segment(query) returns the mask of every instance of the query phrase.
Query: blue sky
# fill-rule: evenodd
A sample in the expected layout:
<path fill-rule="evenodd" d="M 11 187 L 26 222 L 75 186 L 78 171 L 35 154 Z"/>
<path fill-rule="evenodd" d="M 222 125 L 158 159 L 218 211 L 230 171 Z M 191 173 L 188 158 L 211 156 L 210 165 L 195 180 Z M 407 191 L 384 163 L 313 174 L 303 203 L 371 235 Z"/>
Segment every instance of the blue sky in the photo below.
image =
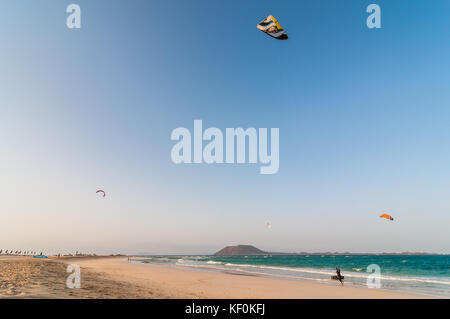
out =
<path fill-rule="evenodd" d="M 450 3 L 446 1 L 281 1 L 75 1 L 82 9 L 82 29 L 72 31 L 65 26 L 67 1 L 7 1 L 0 4 L 0 132 L 3 140 L 0 150 L 0 221 L 9 227 L 0 233 L 1 248 L 27 248 L 52 252 L 78 250 L 101 252 L 150 253 L 212 253 L 226 245 L 248 243 L 265 250 L 288 251 L 423 251 L 448 252 L 450 166 L 450 89 Z M 259 165 L 175 165 L 170 158 L 172 129 L 182 126 L 192 130 L 194 119 L 203 119 L 203 127 L 276 127 L 280 129 L 280 171 L 274 175 L 259 175 Z M 272 13 L 288 32 L 289 41 L 275 41 L 256 29 L 256 23 Z M 366 27 L 366 8 L 372 2 L 382 6 L 382 29 L 372 31 Z M 392 224 L 377 217 L 384 211 L 396 217 Z M 94 195 L 99 187 L 109 193 L 105 201 Z M 272 222 L 272 229 L 266 230 L 265 222 Z"/>

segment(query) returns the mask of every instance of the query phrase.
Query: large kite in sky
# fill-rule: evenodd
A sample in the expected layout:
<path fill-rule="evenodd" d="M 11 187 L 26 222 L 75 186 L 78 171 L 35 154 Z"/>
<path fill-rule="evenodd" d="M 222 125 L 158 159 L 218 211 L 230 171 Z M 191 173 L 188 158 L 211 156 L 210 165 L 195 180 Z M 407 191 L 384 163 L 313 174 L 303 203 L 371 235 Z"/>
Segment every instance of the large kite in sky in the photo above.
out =
<path fill-rule="evenodd" d="M 276 19 L 271 15 L 269 15 L 266 19 L 260 22 L 257 26 L 257 28 L 273 38 L 280 40 L 287 40 L 288 38 L 287 34 Z"/>

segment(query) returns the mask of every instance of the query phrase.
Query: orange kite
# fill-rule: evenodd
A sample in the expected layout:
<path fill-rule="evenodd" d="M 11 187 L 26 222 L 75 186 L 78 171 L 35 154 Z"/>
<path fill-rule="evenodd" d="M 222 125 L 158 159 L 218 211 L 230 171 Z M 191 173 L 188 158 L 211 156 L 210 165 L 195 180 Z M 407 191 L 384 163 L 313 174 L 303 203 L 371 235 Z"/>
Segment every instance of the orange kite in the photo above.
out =
<path fill-rule="evenodd" d="M 385 218 L 388 219 L 392 221 L 394 220 L 393 217 L 387 214 L 383 214 L 379 217 L 381 218 Z"/>

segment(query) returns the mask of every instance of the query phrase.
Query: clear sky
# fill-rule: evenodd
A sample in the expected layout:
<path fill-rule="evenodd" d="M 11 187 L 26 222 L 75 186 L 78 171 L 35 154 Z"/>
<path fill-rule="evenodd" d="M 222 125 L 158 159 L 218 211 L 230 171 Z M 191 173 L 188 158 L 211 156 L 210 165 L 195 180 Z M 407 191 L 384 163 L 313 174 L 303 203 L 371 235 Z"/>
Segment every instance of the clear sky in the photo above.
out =
<path fill-rule="evenodd" d="M 31 249 L 50 252 L 71 251 L 141 253 L 212 253 L 229 244 L 250 244 L 269 251 L 350 251 L 354 252 L 409 251 L 449 252 L 450 232 L 450 2 L 445 0 L 425 1 L 334 0 L 282 1 L 247 0 L 243 1 L 182 0 L 134 1 L 23 1 L 2 1 L 0 5 L 0 249 Z M 203 120 L 204 127 L 280 128 L 280 169 L 276 175 L 259 175 L 259 165 L 192 164 L 176 165 L 170 159 L 172 129 L 182 126 L 192 130 L 194 118 Z M 289 41 L 276 41 L 256 29 L 256 23 L 273 13 L 288 33 Z M 73 30 L 66 28 L 66 6 L 73 2 L 82 6 L 82 29 Z M 366 8 L 372 2 L 382 6 L 382 29 L 368 29 Z M 378 217 L 383 211 L 395 216 L 394 223 Z M 104 188 L 108 196 L 103 200 L 94 192 Z M 264 227 L 267 221 L 273 225 L 270 231 Z"/>

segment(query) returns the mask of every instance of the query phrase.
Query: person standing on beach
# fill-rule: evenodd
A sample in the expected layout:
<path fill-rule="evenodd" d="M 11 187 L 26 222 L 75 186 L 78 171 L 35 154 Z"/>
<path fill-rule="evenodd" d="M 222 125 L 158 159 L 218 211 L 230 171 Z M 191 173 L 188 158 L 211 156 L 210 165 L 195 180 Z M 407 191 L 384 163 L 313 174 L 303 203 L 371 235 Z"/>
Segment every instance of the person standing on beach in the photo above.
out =
<path fill-rule="evenodd" d="M 340 281 L 342 286 L 344 285 L 343 282 L 343 275 L 342 277 L 340 269 L 336 267 L 337 280 L 338 279 Z"/>

